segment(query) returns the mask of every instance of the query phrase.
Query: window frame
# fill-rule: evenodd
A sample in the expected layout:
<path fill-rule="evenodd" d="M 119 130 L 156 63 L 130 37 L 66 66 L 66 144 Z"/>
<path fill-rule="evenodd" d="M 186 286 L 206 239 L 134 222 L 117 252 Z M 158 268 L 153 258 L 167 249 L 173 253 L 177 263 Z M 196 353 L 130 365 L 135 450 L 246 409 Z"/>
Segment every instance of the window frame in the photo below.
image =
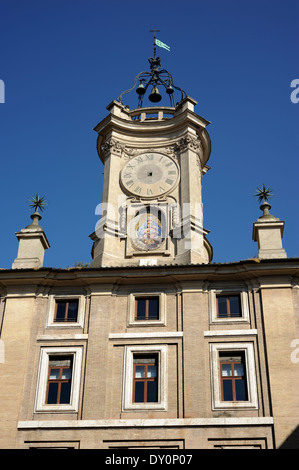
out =
<path fill-rule="evenodd" d="M 67 358 L 70 362 L 70 365 L 51 365 L 50 363 L 53 359 L 54 355 L 49 356 L 49 360 L 48 373 L 47 383 L 46 400 L 45 399 L 46 404 L 50 404 L 49 399 L 50 385 L 55 383 L 56 385 L 57 383 L 56 403 L 50 403 L 53 404 L 61 404 L 62 389 L 62 385 L 65 384 L 70 383 L 70 388 L 71 390 L 71 385 L 73 373 L 73 359 L 72 355 L 68 356 L 55 356 L 56 357 L 60 357 L 60 361 L 63 357 L 65 361 Z M 71 372 L 70 379 L 62 377 L 64 370 L 70 370 Z M 52 379 L 51 374 L 53 370 L 59 370 L 58 377 Z M 64 404 L 69 404 L 70 399 L 69 397 L 69 402 Z"/>
<path fill-rule="evenodd" d="M 159 296 L 155 296 L 151 295 L 147 296 L 140 296 L 140 298 L 137 294 L 135 297 L 135 312 L 134 321 L 138 322 L 143 321 L 151 321 L 149 322 L 155 321 L 159 321 L 160 319 L 160 300 Z M 149 315 L 149 303 L 150 299 L 158 299 L 158 318 L 150 318 Z M 139 318 L 138 320 L 138 301 L 141 300 L 145 300 L 145 318 L 141 319 Z"/>
<path fill-rule="evenodd" d="M 84 295 L 74 294 L 75 295 L 69 294 L 64 295 L 58 294 L 49 294 L 48 308 L 46 322 L 46 327 L 60 328 L 64 328 L 79 327 L 83 328 L 84 324 L 84 317 L 85 311 L 86 299 Z M 62 301 L 69 302 L 73 300 L 78 301 L 77 321 L 55 321 L 55 318 L 57 306 L 57 302 Z"/>
<path fill-rule="evenodd" d="M 53 321 L 56 325 L 56 323 L 62 324 L 77 323 L 78 321 L 79 303 L 79 299 L 70 298 L 68 299 L 57 299 L 56 297 L 55 302 L 55 309 L 54 314 Z M 74 301 L 77 302 L 77 311 L 76 320 L 74 321 L 68 320 L 68 317 L 67 317 L 69 309 L 69 304 Z M 65 303 L 66 305 L 65 311 L 64 314 L 64 319 L 62 320 L 57 320 L 57 316 L 58 308 L 59 303 Z"/>
<path fill-rule="evenodd" d="M 221 394 L 221 400 L 227 402 L 227 401 L 240 402 L 247 402 L 249 399 L 243 400 L 238 400 L 237 395 L 236 382 L 243 380 L 246 388 L 246 394 L 248 397 L 248 388 L 246 374 L 246 369 L 245 358 L 243 352 L 236 352 L 237 356 L 236 360 L 232 361 L 226 360 L 220 360 L 220 353 L 219 356 L 219 368 L 220 372 Z M 224 400 L 224 382 L 229 380 L 233 381 L 232 382 L 232 392 L 233 400 Z M 223 365 L 230 365 L 232 374 L 227 376 L 223 375 Z M 234 375 L 236 365 L 242 365 L 243 369 L 243 375 Z"/>
<path fill-rule="evenodd" d="M 123 386 L 123 390 L 122 411 L 139 411 L 143 410 L 146 411 L 150 410 L 165 411 L 167 410 L 167 403 L 168 389 L 167 385 L 168 381 L 167 376 L 167 345 L 142 345 L 125 346 L 124 357 Z M 157 359 L 157 365 L 158 375 L 157 379 L 158 383 L 158 402 L 133 402 L 133 391 L 134 369 L 134 355 L 139 355 L 152 356 L 156 355 Z"/>
<path fill-rule="evenodd" d="M 158 403 L 158 393 L 157 396 L 157 400 L 153 401 L 147 401 L 148 395 L 149 382 L 153 383 L 157 382 L 157 389 L 158 387 L 158 358 L 156 354 L 139 354 L 133 353 L 133 376 L 132 399 L 132 403 Z M 143 356 L 149 360 L 150 362 L 145 363 L 143 367 L 144 367 L 144 377 L 136 377 L 136 368 L 141 366 L 135 361 L 137 355 L 140 359 Z M 136 387 L 136 383 L 144 383 L 143 395 L 144 401 L 136 401 L 136 395 L 135 397 Z M 149 376 L 148 371 L 149 366 L 156 366 L 156 375 L 153 377 Z"/>
<path fill-rule="evenodd" d="M 230 409 L 245 408 L 258 409 L 258 399 L 257 388 L 256 369 L 254 355 L 254 346 L 252 342 L 226 342 L 222 343 L 211 343 L 210 346 L 211 386 L 212 396 L 212 410 L 221 409 Z M 226 353 L 244 354 L 244 358 L 247 392 L 247 401 L 226 401 L 222 399 L 221 391 L 222 385 L 220 374 L 220 360 L 219 353 Z"/>
<path fill-rule="evenodd" d="M 81 374 L 83 351 L 83 346 L 77 347 L 41 347 L 40 354 L 39 368 L 38 373 L 35 405 L 34 412 L 46 412 L 69 411 L 78 412 L 80 388 Z M 70 403 L 66 404 L 46 404 L 48 384 L 49 365 L 50 357 L 54 356 L 60 357 L 71 356 L 72 358 L 72 373 L 71 384 Z"/>
<path fill-rule="evenodd" d="M 217 315 L 217 319 L 225 318 L 226 319 L 238 318 L 242 318 L 242 306 L 241 295 L 238 293 L 223 293 L 219 294 L 216 294 L 216 303 Z M 240 310 L 240 315 L 238 316 L 232 316 L 231 310 L 230 301 L 229 302 L 230 297 L 238 297 Z M 227 315 L 225 316 L 220 316 L 219 311 L 219 304 L 218 299 L 220 298 L 224 298 L 226 299 L 226 303 Z"/>
<path fill-rule="evenodd" d="M 129 294 L 128 298 L 127 317 L 127 326 L 149 326 L 147 327 L 156 326 L 166 326 L 166 293 L 159 291 L 146 292 L 142 291 L 143 292 L 136 292 Z M 141 299 L 143 298 L 147 299 L 154 298 L 159 298 L 159 319 L 152 319 L 136 320 L 136 299 Z"/>
<path fill-rule="evenodd" d="M 231 289 L 213 289 L 209 291 L 209 308 L 210 324 L 236 323 L 249 323 L 250 318 L 249 313 L 248 293 L 246 290 L 238 288 L 233 288 Z M 226 316 L 228 317 L 218 317 L 218 312 L 217 297 L 222 296 L 231 296 L 238 295 L 240 296 L 241 317 Z"/>

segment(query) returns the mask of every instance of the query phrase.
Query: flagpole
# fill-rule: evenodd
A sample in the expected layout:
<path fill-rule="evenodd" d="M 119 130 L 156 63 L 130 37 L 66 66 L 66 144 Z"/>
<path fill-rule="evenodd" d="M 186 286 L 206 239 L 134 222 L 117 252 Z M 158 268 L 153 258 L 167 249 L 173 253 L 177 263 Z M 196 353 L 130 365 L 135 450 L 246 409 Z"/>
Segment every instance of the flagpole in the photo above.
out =
<path fill-rule="evenodd" d="M 152 30 L 149 31 L 154 33 L 154 59 L 156 59 L 156 32 L 160 32 L 160 30 L 156 30 L 156 28 L 155 28 Z"/>

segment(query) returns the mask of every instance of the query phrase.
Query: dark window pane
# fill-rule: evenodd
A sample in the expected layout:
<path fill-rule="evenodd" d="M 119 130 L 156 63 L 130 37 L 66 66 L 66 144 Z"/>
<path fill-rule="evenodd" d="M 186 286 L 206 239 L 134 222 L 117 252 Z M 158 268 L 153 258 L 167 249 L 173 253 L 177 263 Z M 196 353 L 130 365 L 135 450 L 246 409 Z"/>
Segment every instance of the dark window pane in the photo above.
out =
<path fill-rule="evenodd" d="M 71 385 L 71 381 L 67 382 L 61 383 L 61 387 L 60 402 L 62 404 L 70 403 L 70 397 Z"/>
<path fill-rule="evenodd" d="M 229 298 L 230 306 L 230 310 L 231 316 L 236 317 L 240 317 L 241 315 L 240 298 L 237 294 L 237 296 L 230 296 Z"/>
<path fill-rule="evenodd" d="M 233 399 L 232 382 L 232 380 L 223 380 L 223 400 L 226 401 L 232 401 Z"/>
<path fill-rule="evenodd" d="M 55 380 L 59 379 L 60 369 L 51 369 L 50 374 L 50 375 L 49 379 L 51 380 Z"/>
<path fill-rule="evenodd" d="M 58 384 L 59 383 L 49 383 L 48 395 L 47 404 L 56 404 L 57 402 Z"/>
<path fill-rule="evenodd" d="M 143 403 L 144 401 L 144 382 L 135 382 L 135 393 L 134 402 L 136 403 L 140 402 Z"/>
<path fill-rule="evenodd" d="M 71 301 L 70 303 L 69 301 L 68 311 L 67 320 L 70 321 L 77 321 L 78 302 L 79 301 Z"/>
<path fill-rule="evenodd" d="M 57 302 L 57 308 L 56 317 L 56 321 L 64 321 L 65 318 L 66 302 Z"/>
<path fill-rule="evenodd" d="M 158 400 L 158 391 L 157 382 L 156 380 L 154 381 L 149 381 L 147 384 L 147 402 L 157 402 Z"/>
<path fill-rule="evenodd" d="M 234 364 L 234 376 L 242 376 L 244 375 L 244 371 L 243 364 Z"/>
<path fill-rule="evenodd" d="M 157 377 L 157 367 L 154 365 L 149 365 L 147 369 L 147 376 L 148 378 L 152 378 Z"/>
<path fill-rule="evenodd" d="M 245 380 L 237 380 L 235 381 L 236 395 L 236 400 L 242 401 L 246 401 L 247 399 L 247 390 L 245 384 Z"/>
<path fill-rule="evenodd" d="M 149 304 L 149 314 L 148 312 L 149 319 L 158 319 L 159 317 L 159 298 L 151 298 L 148 300 Z"/>
<path fill-rule="evenodd" d="M 137 304 L 137 319 L 145 319 L 146 313 L 146 300 L 144 299 L 138 299 L 136 300 Z"/>
<path fill-rule="evenodd" d="M 218 304 L 218 316 L 221 317 L 226 317 L 227 315 L 227 302 L 226 297 L 219 297 L 217 298 Z"/>
<path fill-rule="evenodd" d="M 63 379 L 67 379 L 70 380 L 71 378 L 71 374 L 72 372 L 70 368 L 67 368 L 62 370 L 62 374 L 61 378 Z"/>

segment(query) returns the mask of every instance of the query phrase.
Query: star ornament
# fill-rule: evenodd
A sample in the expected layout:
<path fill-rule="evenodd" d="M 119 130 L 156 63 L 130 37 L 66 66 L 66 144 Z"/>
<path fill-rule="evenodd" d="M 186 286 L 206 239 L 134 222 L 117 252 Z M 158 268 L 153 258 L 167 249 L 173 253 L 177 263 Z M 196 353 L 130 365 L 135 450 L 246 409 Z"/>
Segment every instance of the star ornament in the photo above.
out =
<path fill-rule="evenodd" d="M 38 211 L 38 209 L 42 212 L 48 204 L 47 203 L 45 199 L 45 196 L 41 197 L 37 194 L 36 195 L 36 196 L 29 199 L 30 204 L 28 206 L 36 211 Z"/>
<path fill-rule="evenodd" d="M 268 187 L 268 188 L 263 184 L 261 188 L 256 187 L 257 192 L 253 195 L 258 198 L 257 199 L 259 203 L 266 202 L 267 202 L 272 198 L 274 194 L 272 188 Z"/>

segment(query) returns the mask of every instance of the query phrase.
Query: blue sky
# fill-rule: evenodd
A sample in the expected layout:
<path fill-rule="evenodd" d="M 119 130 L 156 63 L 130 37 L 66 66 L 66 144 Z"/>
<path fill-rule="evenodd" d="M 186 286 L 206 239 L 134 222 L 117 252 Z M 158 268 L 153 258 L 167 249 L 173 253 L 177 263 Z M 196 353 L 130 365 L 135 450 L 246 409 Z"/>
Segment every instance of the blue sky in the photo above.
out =
<path fill-rule="evenodd" d="M 299 257 L 298 236 L 298 131 L 299 105 L 290 100 L 292 80 L 299 79 L 298 60 L 298 26 L 299 4 L 297 0 L 227 0 L 155 2 L 151 4 L 139 1 L 61 0 L 0 0 L 1 29 L 0 34 L 0 78 L 5 84 L 5 103 L 0 103 L 0 147 L 1 169 L 0 201 L 1 215 L 0 246 L 0 268 L 10 268 L 17 254 L 18 244 L 15 233 L 30 223 L 29 198 L 37 193 L 46 196 L 48 204 L 41 223 L 52 247 L 46 252 L 44 266 L 63 268 L 73 266 L 76 261 L 90 262 L 91 235 L 98 219 L 94 209 L 101 202 L 103 169 L 96 150 L 97 135 L 93 129 L 107 114 L 106 106 L 132 85 L 136 75 L 143 70 L 148 70 L 148 59 L 153 53 L 153 35 L 148 31 L 155 27 L 160 30 L 158 38 L 170 46 L 171 50 L 157 49 L 163 65 L 173 76 L 175 84 L 198 102 L 194 111 L 212 123 L 207 127 L 212 143 L 210 170 L 203 178 L 204 227 L 210 231 L 209 238 L 214 250 L 213 262 L 232 262 L 253 257 L 257 254 L 257 245 L 252 239 L 252 225 L 261 213 L 253 194 L 257 186 L 271 186 L 275 192 L 271 212 L 286 222 L 283 243 L 289 257 Z M 130 104 L 131 109 L 138 106 L 133 93 Z"/>

